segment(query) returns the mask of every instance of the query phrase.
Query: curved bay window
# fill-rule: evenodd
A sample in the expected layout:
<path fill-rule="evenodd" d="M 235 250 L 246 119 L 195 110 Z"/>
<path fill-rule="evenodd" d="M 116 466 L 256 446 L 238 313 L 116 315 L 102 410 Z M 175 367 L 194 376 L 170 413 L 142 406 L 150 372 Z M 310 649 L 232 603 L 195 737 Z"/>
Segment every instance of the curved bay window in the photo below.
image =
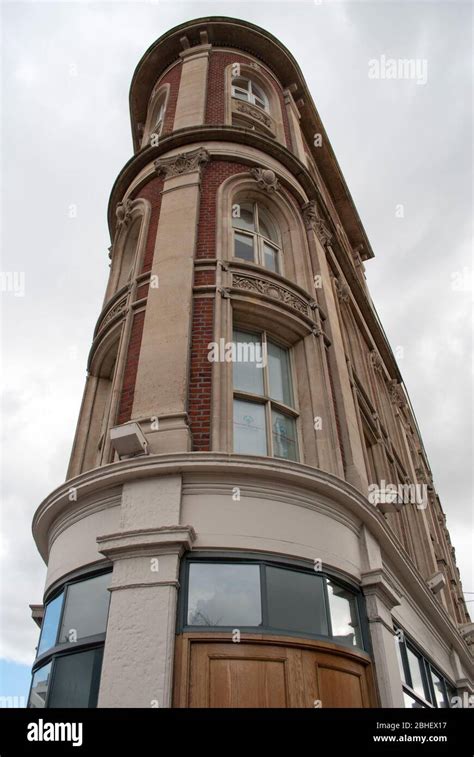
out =
<path fill-rule="evenodd" d="M 268 211 L 258 203 L 234 203 L 232 214 L 232 221 L 234 232 L 234 257 L 258 264 L 278 273 L 281 273 L 281 256 L 282 252 L 281 243 L 281 236 L 277 225 Z"/>
<path fill-rule="evenodd" d="M 232 97 L 242 101 L 247 102 L 268 112 L 269 108 L 268 98 L 262 87 L 250 79 L 243 77 L 234 77 L 232 80 Z"/>
<path fill-rule="evenodd" d="M 34 665 L 28 707 L 33 708 L 56 708 L 95 707 L 97 703 L 109 604 L 109 590 L 111 571 L 90 577 L 68 581 L 46 604 L 36 658 Z"/>
<path fill-rule="evenodd" d="M 297 431 L 296 426 L 297 413 L 294 408 L 294 400 L 289 350 L 268 339 L 266 332 L 255 334 L 234 330 L 233 339 L 235 353 L 233 363 L 234 409 L 234 453 L 271 456 L 297 461 L 298 457 Z"/>
<path fill-rule="evenodd" d="M 331 640 L 338 644 L 361 649 L 367 648 L 366 632 L 361 621 L 363 614 L 362 597 L 359 592 L 320 572 L 290 564 L 282 564 L 273 560 L 224 558 L 214 559 L 196 556 L 184 562 L 183 591 L 181 608 L 180 625 L 183 632 L 206 630 L 222 631 L 238 629 L 242 632 L 298 636 Z"/>

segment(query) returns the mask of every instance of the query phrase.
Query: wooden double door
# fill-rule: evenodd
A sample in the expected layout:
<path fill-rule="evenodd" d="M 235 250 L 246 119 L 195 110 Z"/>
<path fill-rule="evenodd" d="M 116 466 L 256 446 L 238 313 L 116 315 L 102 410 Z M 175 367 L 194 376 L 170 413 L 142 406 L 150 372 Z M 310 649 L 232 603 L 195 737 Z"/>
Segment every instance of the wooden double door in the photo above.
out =
<path fill-rule="evenodd" d="M 256 708 L 291 708 L 295 707 L 354 708 L 377 707 L 369 655 L 348 649 L 344 650 L 329 642 L 316 642 L 284 637 L 265 637 L 247 636 L 236 643 L 231 641 L 228 634 L 184 634 L 177 637 L 175 666 L 174 707 L 229 708 L 251 707 Z"/>

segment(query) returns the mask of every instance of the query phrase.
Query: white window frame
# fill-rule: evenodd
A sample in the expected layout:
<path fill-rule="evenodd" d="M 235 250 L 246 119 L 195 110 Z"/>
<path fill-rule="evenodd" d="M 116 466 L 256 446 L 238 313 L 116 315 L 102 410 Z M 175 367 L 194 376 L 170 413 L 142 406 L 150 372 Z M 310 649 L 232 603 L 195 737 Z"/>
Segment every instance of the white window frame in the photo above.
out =
<path fill-rule="evenodd" d="M 233 77 L 231 89 L 233 97 L 242 101 L 246 101 L 259 108 L 269 113 L 269 103 L 267 95 L 262 86 L 246 76 Z M 241 82 L 246 82 L 246 89 L 233 83 L 237 80 Z M 252 90 L 254 87 L 260 91 L 261 96 Z M 240 98 L 237 93 L 245 96 Z"/>
<path fill-rule="evenodd" d="M 246 260 L 235 255 L 235 235 L 240 234 L 248 237 L 252 239 L 253 253 L 253 263 L 261 266 L 277 274 L 282 275 L 283 271 L 283 267 L 282 263 L 283 259 L 281 241 L 281 233 L 277 223 L 266 208 L 263 209 L 269 213 L 271 221 L 274 223 L 279 239 L 278 243 L 265 236 L 260 232 L 259 213 L 259 203 L 255 201 L 241 202 L 240 205 L 251 205 L 253 209 L 255 230 L 252 231 L 233 226 L 233 257 L 237 260 Z M 276 251 L 276 258 L 277 264 L 275 272 L 265 264 L 265 259 L 264 244 Z"/>
<path fill-rule="evenodd" d="M 253 332 L 236 324 L 234 331 L 251 334 L 260 338 L 263 356 L 268 354 L 267 346 L 269 341 L 287 352 L 289 363 L 289 371 L 291 384 L 292 406 L 287 405 L 280 401 L 273 399 L 270 395 L 270 382 L 268 361 L 266 366 L 262 367 L 263 377 L 263 395 L 238 389 L 234 385 L 233 377 L 233 399 L 250 402 L 264 406 L 265 414 L 265 424 L 267 456 L 294 462 L 291 458 L 277 456 L 274 452 L 273 436 L 272 409 L 292 418 L 295 423 L 296 463 L 301 461 L 298 434 L 298 424 L 299 414 L 296 408 L 296 396 L 293 365 L 292 352 L 286 345 L 280 344 L 273 338 L 269 338 L 266 331 Z M 233 447 L 234 445 L 234 425 L 232 425 L 233 431 Z"/>

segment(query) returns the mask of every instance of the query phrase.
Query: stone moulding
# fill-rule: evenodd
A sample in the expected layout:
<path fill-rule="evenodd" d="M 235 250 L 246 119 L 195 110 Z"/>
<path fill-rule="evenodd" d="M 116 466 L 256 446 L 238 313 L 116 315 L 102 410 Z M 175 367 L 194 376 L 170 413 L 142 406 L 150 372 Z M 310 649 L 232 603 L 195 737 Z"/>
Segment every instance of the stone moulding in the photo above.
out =
<path fill-rule="evenodd" d="M 210 160 L 210 156 L 207 150 L 203 148 L 199 148 L 193 151 L 185 152 L 169 157 L 157 159 L 154 163 L 155 171 L 157 175 L 166 179 L 178 176 L 200 170 L 201 166 Z"/>
<path fill-rule="evenodd" d="M 321 214 L 316 200 L 311 200 L 303 206 L 302 209 L 303 218 L 306 229 L 315 232 L 319 240 L 323 246 L 329 245 L 333 237 Z"/>
<path fill-rule="evenodd" d="M 101 332 L 107 325 L 108 323 L 116 317 L 124 315 L 127 309 L 127 300 L 128 294 L 126 294 L 107 311 L 99 323 L 97 330 L 97 334 Z"/>
<path fill-rule="evenodd" d="M 235 105 L 234 110 L 249 116 L 253 119 L 261 123 L 269 129 L 272 129 L 272 124 L 270 119 L 264 112 L 248 103 L 243 102 L 239 102 Z"/>
<path fill-rule="evenodd" d="M 260 279 L 249 276 L 238 275 L 234 274 L 232 283 L 234 288 L 245 291 L 252 292 L 266 296 L 283 303 L 300 313 L 308 317 L 310 316 L 310 309 L 309 304 L 286 288 L 264 279 Z"/>

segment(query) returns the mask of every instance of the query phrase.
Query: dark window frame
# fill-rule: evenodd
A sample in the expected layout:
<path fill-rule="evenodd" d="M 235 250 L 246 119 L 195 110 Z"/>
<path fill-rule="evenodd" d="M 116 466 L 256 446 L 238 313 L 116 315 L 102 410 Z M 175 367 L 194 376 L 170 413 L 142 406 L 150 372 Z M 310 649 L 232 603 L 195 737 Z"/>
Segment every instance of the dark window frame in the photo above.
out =
<path fill-rule="evenodd" d="M 67 602 L 67 593 L 69 586 L 91 580 L 101 575 L 112 573 L 112 566 L 106 568 L 96 569 L 83 572 L 76 571 L 66 580 L 50 588 L 46 595 L 45 606 L 63 593 L 63 601 L 56 631 L 55 644 L 40 655 L 36 657 L 32 666 L 30 687 L 27 702 L 27 708 L 30 708 L 29 702 L 35 673 L 41 668 L 51 662 L 51 669 L 47 693 L 44 708 L 48 708 L 55 675 L 56 660 L 65 656 L 104 647 L 107 632 L 84 637 L 76 642 L 69 642 L 57 643 L 60 634 Z M 37 649 L 39 648 L 41 637 L 42 627 L 41 629 Z M 110 601 L 109 603 L 108 614 L 110 610 Z"/>
<path fill-rule="evenodd" d="M 344 649 L 372 654 L 364 597 L 356 583 L 350 582 L 336 570 L 314 571 L 313 565 L 304 559 L 295 559 L 256 553 L 216 552 L 191 553 L 183 557 L 180 568 L 180 589 L 179 593 L 176 634 L 198 632 L 221 633 L 231 633 L 236 626 L 218 626 L 188 625 L 189 568 L 194 563 L 237 564 L 257 564 L 260 568 L 260 588 L 262 624 L 258 626 L 239 626 L 240 632 L 251 635 L 287 636 L 331 642 Z M 265 566 L 281 568 L 314 576 L 322 580 L 322 594 L 329 636 L 271 627 L 268 622 L 268 604 L 265 575 Z M 343 644 L 338 638 L 333 636 L 328 590 L 326 578 L 333 581 L 351 593 L 354 598 L 362 646 Z"/>
<path fill-rule="evenodd" d="M 399 645 L 400 656 L 402 663 L 404 680 L 401 678 L 402 690 L 414 699 L 424 708 L 441 709 L 446 709 L 439 706 L 436 698 L 432 674 L 433 673 L 439 677 L 443 684 L 443 691 L 447 705 L 447 708 L 451 708 L 450 699 L 450 692 L 456 692 L 455 686 L 420 649 L 407 635 L 404 630 L 397 625 L 394 630 L 397 632 L 402 631 L 402 640 L 400 642 L 396 634 L 395 643 Z M 409 661 L 407 652 L 408 648 L 421 662 L 421 672 L 423 687 L 429 698 L 421 697 L 413 688 L 413 681 L 409 665 Z"/>

